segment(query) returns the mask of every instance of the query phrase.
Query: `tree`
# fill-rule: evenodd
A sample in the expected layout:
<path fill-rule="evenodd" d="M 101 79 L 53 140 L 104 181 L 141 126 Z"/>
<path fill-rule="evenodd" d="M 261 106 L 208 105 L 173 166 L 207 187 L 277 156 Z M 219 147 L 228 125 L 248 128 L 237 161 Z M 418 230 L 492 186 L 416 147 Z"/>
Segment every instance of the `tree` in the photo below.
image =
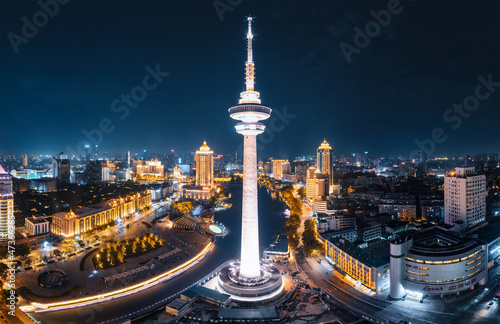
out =
<path fill-rule="evenodd" d="M 292 214 L 288 219 L 287 218 L 286 225 L 289 226 L 293 227 L 297 229 L 299 228 L 301 223 L 300 216 L 296 214 Z"/>
<path fill-rule="evenodd" d="M 304 187 L 300 187 L 302 188 L 298 189 L 298 194 L 301 200 L 305 198 L 306 194 L 306 188 Z"/>
<path fill-rule="evenodd" d="M 175 213 L 182 214 L 187 214 L 194 208 L 192 202 L 190 201 L 187 201 L 183 202 L 178 202 L 172 205 L 171 207 Z"/>
<path fill-rule="evenodd" d="M 318 234 L 316 230 L 315 220 L 309 218 L 304 224 L 304 231 L 302 235 L 302 241 L 306 255 L 310 256 L 316 253 L 321 251 L 322 246 L 318 240 Z"/>

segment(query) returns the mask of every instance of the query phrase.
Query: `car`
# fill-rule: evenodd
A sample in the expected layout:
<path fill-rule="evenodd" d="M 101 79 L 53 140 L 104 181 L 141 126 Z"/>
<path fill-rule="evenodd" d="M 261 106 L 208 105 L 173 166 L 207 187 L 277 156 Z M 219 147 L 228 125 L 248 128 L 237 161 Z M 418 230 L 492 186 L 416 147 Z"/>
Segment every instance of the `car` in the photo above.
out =
<path fill-rule="evenodd" d="M 499 294 L 495 296 L 494 299 L 500 299 L 500 294 Z"/>

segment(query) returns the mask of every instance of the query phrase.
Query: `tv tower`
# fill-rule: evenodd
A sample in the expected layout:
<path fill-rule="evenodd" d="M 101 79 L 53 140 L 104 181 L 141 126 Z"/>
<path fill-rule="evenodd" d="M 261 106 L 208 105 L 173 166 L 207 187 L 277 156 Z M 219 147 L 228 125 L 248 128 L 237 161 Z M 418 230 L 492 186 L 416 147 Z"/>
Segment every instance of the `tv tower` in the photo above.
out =
<path fill-rule="evenodd" d="M 269 118 L 272 112 L 271 108 L 261 105 L 260 93 L 254 90 L 255 80 L 255 66 L 253 60 L 252 43 L 253 39 L 252 26 L 253 18 L 248 16 L 247 49 L 247 60 L 245 66 L 245 79 L 246 91 L 240 93 L 239 105 L 229 108 L 230 117 L 238 121 L 235 127 L 237 133 L 244 136 L 242 220 L 241 255 L 241 261 L 230 266 L 222 269 L 219 278 L 219 286 L 221 290 L 232 295 L 234 299 L 248 301 L 257 299 L 262 300 L 269 299 L 281 292 L 283 288 L 283 283 L 278 269 L 273 266 L 260 262 L 258 220 L 258 196 L 257 173 L 257 149 L 256 136 L 264 132 L 265 127 L 260 121 Z"/>

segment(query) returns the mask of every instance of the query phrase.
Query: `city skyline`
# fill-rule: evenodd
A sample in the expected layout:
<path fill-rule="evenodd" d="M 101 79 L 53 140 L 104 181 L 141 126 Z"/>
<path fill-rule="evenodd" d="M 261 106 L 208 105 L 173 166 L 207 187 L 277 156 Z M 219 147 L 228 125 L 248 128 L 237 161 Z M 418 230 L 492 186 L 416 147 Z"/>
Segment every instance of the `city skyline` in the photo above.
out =
<path fill-rule="evenodd" d="M 4 277 L 0 294 L 0 322 L 67 324 L 69 318 L 78 323 L 270 322 L 347 323 L 498 323 L 500 311 L 500 149 L 498 120 L 500 116 L 500 30 L 498 1 L 327 0 L 309 1 L 176 0 L 162 1 L 7 0 L 0 3 L 0 29 L 4 31 L 0 64 L 2 123 L 0 134 L 0 274 Z"/>
<path fill-rule="evenodd" d="M 495 123 L 498 119 L 500 66 L 494 55 L 485 53 L 499 53 L 499 32 L 495 14 L 499 8 L 499 3 L 484 1 L 480 7 L 467 3 L 422 3 L 401 1 L 385 24 L 377 14 L 388 9 L 389 2 L 290 3 L 246 2 L 222 13 L 209 2 L 190 5 L 175 2 L 161 3 L 141 3 L 141 15 L 135 15 L 136 2 L 121 3 L 105 2 L 88 7 L 77 1 L 59 6 L 57 13 L 26 42 L 16 43 L 14 34 L 22 37 L 23 24 L 42 8 L 34 2 L 8 2 L 2 2 L 2 52 L 0 84 L 4 90 L 1 101 L 3 118 L 12 121 L 2 128 L 0 139 L 3 154 L 21 154 L 36 152 L 54 155 L 59 152 L 71 153 L 80 141 L 85 140 L 84 130 L 99 142 L 100 149 L 109 153 L 147 150 L 151 152 L 190 152 L 199 146 L 199 139 L 206 139 L 217 153 L 232 154 L 241 148 L 241 141 L 229 135 L 233 130 L 230 118 L 214 118 L 225 111 L 241 90 L 242 55 L 234 35 L 237 30 L 244 38 L 243 17 L 249 13 L 257 17 L 256 43 L 262 50 L 254 57 L 258 67 L 256 85 L 267 94 L 263 100 L 274 107 L 276 119 L 259 143 L 260 156 L 315 154 L 311 149 L 325 137 L 335 152 L 368 152 L 378 155 L 392 154 L 406 156 L 420 147 L 414 141 L 419 141 L 431 151 L 429 156 L 450 154 L 461 155 L 500 151 L 494 139 L 500 135 Z M 121 94 L 132 96 L 132 91 L 147 75 L 150 88 L 135 109 L 123 109 Z M 377 21 L 376 15 L 384 24 L 364 48 L 353 48 L 357 30 L 364 30 L 369 22 Z M 478 106 L 474 111 L 458 113 L 450 111 L 455 103 L 472 108 L 477 100 Z M 101 137 L 91 131 L 97 127 L 109 131 Z M 121 16 L 115 19 L 111 13 L 118 9 Z M 274 32 L 264 34 L 259 31 L 270 29 Z M 137 89 L 135 98 L 143 94 Z"/>

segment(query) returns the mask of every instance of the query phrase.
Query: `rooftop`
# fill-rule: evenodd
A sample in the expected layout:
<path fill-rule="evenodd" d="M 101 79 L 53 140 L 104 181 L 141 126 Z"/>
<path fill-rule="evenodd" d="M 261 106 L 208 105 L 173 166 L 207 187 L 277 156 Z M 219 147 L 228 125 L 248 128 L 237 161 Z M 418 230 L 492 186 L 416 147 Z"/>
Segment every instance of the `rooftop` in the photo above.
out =
<path fill-rule="evenodd" d="M 258 319 L 262 320 L 269 319 L 274 319 L 278 318 L 276 310 L 273 306 L 268 308 L 258 308 L 248 309 L 250 308 L 240 309 L 222 308 L 219 310 L 218 317 L 224 319 L 247 320 Z"/>
<path fill-rule="evenodd" d="M 472 234 L 477 234 L 478 238 L 485 241 L 489 244 L 499 239 L 500 239 L 500 222 L 492 222 L 490 221 L 488 225 L 481 228 L 471 233 Z"/>
<path fill-rule="evenodd" d="M 265 251 L 271 251 L 284 253 L 288 253 L 288 244 L 286 235 L 279 235 L 276 240 L 274 244 L 275 245 L 270 247 Z"/>
<path fill-rule="evenodd" d="M 49 221 L 42 217 L 36 217 L 32 216 L 34 217 L 27 217 L 26 220 L 27 220 L 33 224 L 38 224 L 47 222 Z"/>
<path fill-rule="evenodd" d="M 186 306 L 188 303 L 188 302 L 183 300 L 179 298 L 178 298 L 167 304 L 167 307 L 169 307 L 173 309 L 179 310 Z"/>
<path fill-rule="evenodd" d="M 397 235 L 399 237 L 395 240 L 404 241 L 406 237 L 410 238 L 413 237 L 413 245 L 409 252 L 418 255 L 434 257 L 441 257 L 454 255 L 464 253 L 474 249 L 481 245 L 486 244 L 483 241 L 461 235 L 441 229 L 437 226 L 433 228 L 429 228 L 422 232 L 414 231 L 409 231 L 403 232 Z"/>
<path fill-rule="evenodd" d="M 192 299 L 198 296 L 198 295 L 203 296 L 204 296 L 213 300 L 215 300 L 221 303 L 226 303 L 230 297 L 230 295 L 222 293 L 219 292 L 199 285 L 196 285 L 181 294 Z"/>
<path fill-rule="evenodd" d="M 386 227 L 392 228 L 396 228 L 404 226 L 408 224 L 408 222 L 406 221 L 392 220 L 386 223 Z"/>
<path fill-rule="evenodd" d="M 336 246 L 341 250 L 347 254 L 351 256 L 360 262 L 368 266 L 377 268 L 388 264 L 390 260 L 378 257 L 375 255 L 366 251 L 347 241 L 339 238 L 330 238 L 329 241 Z"/>

